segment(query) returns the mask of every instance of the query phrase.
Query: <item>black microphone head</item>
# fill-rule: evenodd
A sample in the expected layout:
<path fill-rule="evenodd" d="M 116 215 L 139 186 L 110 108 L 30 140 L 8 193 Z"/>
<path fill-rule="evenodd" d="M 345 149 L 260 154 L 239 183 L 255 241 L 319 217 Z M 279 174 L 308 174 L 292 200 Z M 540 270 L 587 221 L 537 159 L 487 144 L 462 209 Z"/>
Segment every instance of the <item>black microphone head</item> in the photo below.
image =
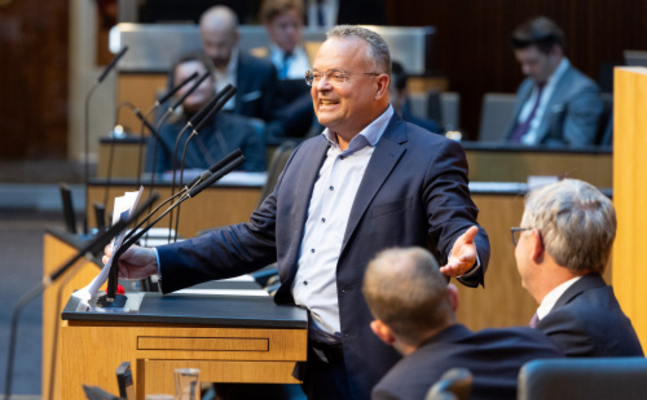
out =
<path fill-rule="evenodd" d="M 198 76 L 200 74 L 196 71 L 194 71 L 191 75 L 178 84 L 174 87 L 172 88 L 158 100 L 158 103 L 161 104 L 165 103 L 168 100 L 183 87 Z"/>
<path fill-rule="evenodd" d="M 128 46 L 124 46 L 116 55 L 97 80 L 98 83 L 101 83 L 106 77 L 110 71 L 114 68 L 117 63 L 124 55 L 128 49 Z"/>
<path fill-rule="evenodd" d="M 199 177 L 200 180 L 203 181 L 209 178 L 209 177 L 214 174 L 210 170 L 206 170 L 202 172 Z"/>

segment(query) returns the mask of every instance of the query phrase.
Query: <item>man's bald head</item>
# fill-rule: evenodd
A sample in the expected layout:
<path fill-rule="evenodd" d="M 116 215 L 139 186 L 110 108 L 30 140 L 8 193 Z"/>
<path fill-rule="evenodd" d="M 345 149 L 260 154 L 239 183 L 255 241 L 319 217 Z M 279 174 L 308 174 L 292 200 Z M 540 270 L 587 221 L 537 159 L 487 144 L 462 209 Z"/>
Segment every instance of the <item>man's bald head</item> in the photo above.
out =
<path fill-rule="evenodd" d="M 218 69 L 224 69 L 230 61 L 232 51 L 237 44 L 239 39 L 238 26 L 238 19 L 235 13 L 229 8 L 225 6 L 215 6 L 204 12 L 201 17 L 199 29 L 202 42 L 203 51 L 211 58 Z"/>

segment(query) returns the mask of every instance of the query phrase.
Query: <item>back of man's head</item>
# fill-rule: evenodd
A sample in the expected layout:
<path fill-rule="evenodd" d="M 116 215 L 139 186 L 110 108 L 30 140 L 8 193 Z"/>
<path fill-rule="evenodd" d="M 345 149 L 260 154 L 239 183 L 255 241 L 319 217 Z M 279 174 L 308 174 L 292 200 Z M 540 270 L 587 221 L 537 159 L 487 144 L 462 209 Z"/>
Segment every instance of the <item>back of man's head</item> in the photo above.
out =
<path fill-rule="evenodd" d="M 444 326 L 453 319 L 452 305 L 448 297 L 447 280 L 440 272 L 438 262 L 426 249 L 418 248 L 395 249 L 382 251 L 369 264 L 366 270 L 362 290 L 368 305 L 374 317 L 380 320 L 409 345 L 417 346 L 428 337 L 429 333 Z"/>
<path fill-rule="evenodd" d="M 564 52 L 566 49 L 566 42 L 563 32 L 555 22 L 546 17 L 540 16 L 526 21 L 515 29 L 512 34 L 512 45 L 514 49 L 523 49 L 535 45 L 543 54 L 549 54 L 554 46 L 559 46 Z"/>
<path fill-rule="evenodd" d="M 527 197 L 521 226 L 535 228 L 540 232 L 545 250 L 560 266 L 565 267 L 576 276 L 590 272 L 603 274 L 616 233 L 616 215 L 612 202 L 593 186 L 583 181 L 572 179 L 566 179 L 559 182 L 531 191 Z"/>

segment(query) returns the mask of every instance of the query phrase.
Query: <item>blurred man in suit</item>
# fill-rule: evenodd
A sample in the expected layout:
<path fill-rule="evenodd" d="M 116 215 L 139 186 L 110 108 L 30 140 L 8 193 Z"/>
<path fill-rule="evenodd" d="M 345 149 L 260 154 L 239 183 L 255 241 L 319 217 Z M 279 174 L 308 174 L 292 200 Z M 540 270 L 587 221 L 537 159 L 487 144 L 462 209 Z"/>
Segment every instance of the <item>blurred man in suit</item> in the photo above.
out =
<path fill-rule="evenodd" d="M 238 90 L 236 96 L 225 105 L 224 110 L 230 110 L 243 116 L 258 118 L 268 122 L 273 116 L 273 112 L 276 78 L 276 70 L 269 61 L 259 59 L 243 53 L 237 47 L 239 37 L 237 16 L 232 10 L 225 6 L 216 6 L 209 9 L 201 16 L 199 29 L 203 50 L 213 61 L 216 69 L 216 90 L 220 90 L 228 84 L 236 86 Z"/>
<path fill-rule="evenodd" d="M 248 118 L 228 113 L 219 113 L 212 120 L 207 122 L 199 134 L 191 139 L 186 152 L 185 165 L 187 169 L 195 168 L 202 170 L 207 169 L 226 155 L 237 148 L 242 150 L 247 160 L 239 169 L 247 171 L 262 171 L 266 170 L 265 155 L 265 145 L 262 137 L 258 135 Z M 149 137 L 146 158 L 145 171 L 160 173 L 173 169 L 173 154 L 178 134 L 182 131 L 189 119 L 210 101 L 215 95 L 214 67 L 209 57 L 200 53 L 190 53 L 182 56 L 175 62 L 169 75 L 170 87 L 174 86 L 173 82 L 181 82 L 197 71 L 200 75 L 210 71 L 210 76 L 199 85 L 183 102 L 176 112 L 160 127 L 159 134 L 161 143 L 156 143 L 154 136 Z M 178 160 L 180 162 L 181 152 L 191 133 L 190 131 L 185 131 L 179 143 Z M 174 96 L 178 98 L 184 95 L 191 85 L 186 85 Z M 176 167 L 180 168 L 180 163 L 176 162 Z"/>
<path fill-rule="evenodd" d="M 407 88 L 408 75 L 401 64 L 396 61 L 392 61 L 392 81 L 389 88 L 390 92 L 390 99 L 395 111 L 399 113 L 404 120 L 415 124 L 422 127 L 431 132 L 436 133 L 442 133 L 443 130 L 435 120 L 419 117 L 412 113 L 409 96 Z"/>
<path fill-rule="evenodd" d="M 457 291 L 439 271 L 438 263 L 428 251 L 422 248 L 386 249 L 370 263 L 366 271 L 362 290 L 375 320 L 371 324 L 372 331 L 385 343 L 392 346 L 404 356 L 373 389 L 372 400 L 422 400 L 430 387 L 448 370 L 457 367 L 467 368 L 474 375 L 471 399 L 516 399 L 517 374 L 522 365 L 532 359 L 562 357 L 562 352 L 544 335 L 528 327 L 490 329 L 474 332 L 456 322 L 455 312 L 458 304 Z"/>
<path fill-rule="evenodd" d="M 610 200 L 594 187 L 582 181 L 567 179 L 533 191 L 528 195 L 520 228 L 512 228 L 513 240 L 517 265 L 523 286 L 540 305 L 530 325 L 536 327 L 559 345 L 567 356 L 584 357 L 590 356 L 601 357 L 643 356 L 643 351 L 630 321 L 621 310 L 611 286 L 607 286 L 602 276 L 609 257 L 616 230 L 616 219 L 614 207 Z"/>
<path fill-rule="evenodd" d="M 603 110 L 603 104 L 597 84 L 573 67 L 565 56 L 566 45 L 563 32 L 553 21 L 545 17 L 539 17 L 530 20 L 518 27 L 512 34 L 512 43 L 515 56 L 521 65 L 523 74 L 527 76 L 518 89 L 513 118 L 506 131 L 504 137 L 507 142 L 535 145 L 539 144 L 577 146 L 591 145 L 595 143 L 599 120 Z"/>

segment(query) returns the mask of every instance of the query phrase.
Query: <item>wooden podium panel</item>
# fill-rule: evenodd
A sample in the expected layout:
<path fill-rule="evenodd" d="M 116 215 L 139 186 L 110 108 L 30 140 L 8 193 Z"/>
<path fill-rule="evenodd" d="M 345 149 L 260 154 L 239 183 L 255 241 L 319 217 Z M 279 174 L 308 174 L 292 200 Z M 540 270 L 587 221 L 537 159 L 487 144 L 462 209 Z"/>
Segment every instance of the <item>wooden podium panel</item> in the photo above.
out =
<path fill-rule="evenodd" d="M 62 379 L 61 400 L 85 400 L 81 384 L 97 385 L 112 393 L 119 393 L 114 371 L 122 361 L 130 361 L 138 400 L 143 400 L 146 394 L 159 393 L 174 394 L 173 369 L 188 367 L 201 369 L 200 381 L 210 382 L 271 383 L 299 383 L 291 374 L 296 361 L 305 361 L 307 352 L 307 329 L 246 329 L 188 325 L 133 324 L 101 322 L 64 321 L 61 330 L 61 375 Z M 244 339 L 263 340 L 270 344 L 266 350 L 213 350 L 204 345 L 210 340 L 238 340 Z M 183 339 L 188 344 L 195 340 L 196 344 L 191 350 L 173 348 L 142 348 L 139 344 L 144 337 Z"/>
<path fill-rule="evenodd" d="M 644 246 L 647 241 L 647 209 L 645 205 L 647 192 L 647 68 L 633 67 L 614 68 L 614 204 L 616 208 L 618 227 L 613 252 L 616 267 L 613 279 L 614 290 L 623 310 L 631 320 L 643 347 L 647 347 L 647 272 L 644 266 L 645 252 Z"/>

